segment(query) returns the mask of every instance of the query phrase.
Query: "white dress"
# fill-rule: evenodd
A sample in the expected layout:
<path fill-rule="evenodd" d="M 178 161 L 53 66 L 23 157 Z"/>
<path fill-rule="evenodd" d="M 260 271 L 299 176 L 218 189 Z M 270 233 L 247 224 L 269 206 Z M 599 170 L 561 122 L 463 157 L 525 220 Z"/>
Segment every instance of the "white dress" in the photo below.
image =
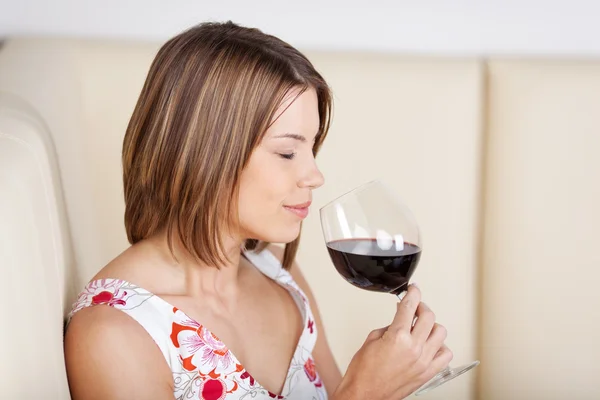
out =
<path fill-rule="evenodd" d="M 111 306 L 124 312 L 138 322 L 149 334 L 160 349 L 173 374 L 174 396 L 177 400 L 190 399 L 212 400 L 233 399 L 260 400 L 265 399 L 314 400 L 326 400 L 328 395 L 316 370 L 312 355 L 317 336 L 316 325 L 306 296 L 274 255 L 266 249 L 259 253 L 249 252 L 244 253 L 257 269 L 289 291 L 301 311 L 304 323 L 304 328 L 289 367 L 282 392 L 278 394 L 272 393 L 262 387 L 243 366 L 227 346 L 199 322 L 187 316 L 183 310 L 178 309 L 161 298 L 131 283 L 117 279 L 103 279 L 89 282 L 80 294 L 69 316 L 69 320 L 78 311 L 86 307 L 100 305 Z"/>

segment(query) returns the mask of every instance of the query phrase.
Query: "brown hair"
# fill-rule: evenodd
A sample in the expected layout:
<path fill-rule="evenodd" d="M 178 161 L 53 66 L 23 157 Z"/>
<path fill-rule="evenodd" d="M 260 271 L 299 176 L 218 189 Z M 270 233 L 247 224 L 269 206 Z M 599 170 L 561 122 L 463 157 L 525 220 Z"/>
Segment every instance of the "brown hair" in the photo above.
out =
<path fill-rule="evenodd" d="M 129 242 L 133 244 L 166 228 L 169 247 L 173 252 L 172 241 L 175 232 L 185 249 L 199 261 L 219 267 L 225 260 L 221 236 L 237 222 L 237 210 L 238 182 L 252 152 L 260 142 L 287 93 L 295 87 L 305 91 L 311 87 L 317 92 L 320 127 L 314 147 L 315 156 L 328 131 L 332 108 L 332 97 L 328 85 L 306 57 L 284 41 L 253 28 L 242 27 L 229 21 L 225 23 L 203 23 L 181 33 L 164 44 L 154 59 L 125 134 L 122 157 L 125 205 L 125 226 Z M 283 263 L 284 268 L 289 268 L 297 253 L 298 239 L 286 245 Z M 255 240 L 248 240 L 246 245 L 250 250 L 261 244 Z"/>

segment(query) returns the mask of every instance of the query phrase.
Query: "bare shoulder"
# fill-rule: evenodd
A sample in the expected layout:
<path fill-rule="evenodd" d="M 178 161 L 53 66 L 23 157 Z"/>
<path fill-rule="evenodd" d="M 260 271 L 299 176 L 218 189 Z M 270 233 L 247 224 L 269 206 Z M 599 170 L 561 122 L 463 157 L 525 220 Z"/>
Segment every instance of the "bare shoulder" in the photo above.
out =
<path fill-rule="evenodd" d="M 82 309 L 74 315 L 67 329 L 65 340 L 65 359 L 72 400 L 113 399 L 123 399 L 138 398 L 162 400 L 173 398 L 172 374 L 160 350 L 146 331 L 133 319 L 121 311 L 108 306 L 101 305 Z"/>
<path fill-rule="evenodd" d="M 125 250 L 97 272 L 92 281 L 99 279 L 121 279 L 135 284 L 151 292 L 156 293 L 161 291 L 160 284 L 163 280 L 164 269 L 160 265 L 161 260 L 152 252 L 150 246 L 145 243 L 141 242 L 130 247 Z"/>
<path fill-rule="evenodd" d="M 146 399 L 173 399 L 173 381 L 170 369 L 159 348 L 146 330 L 134 319 L 122 311 L 107 305 L 98 305 L 82 309 L 73 316 L 66 330 L 64 348 L 69 385 L 72 399 L 76 400 L 141 398 Z M 147 277 L 155 274 L 143 274 L 145 265 L 152 269 L 152 261 L 139 246 L 131 246 L 101 269 L 92 279 L 115 278 L 135 283 L 149 290 L 153 289 L 152 280 Z"/>

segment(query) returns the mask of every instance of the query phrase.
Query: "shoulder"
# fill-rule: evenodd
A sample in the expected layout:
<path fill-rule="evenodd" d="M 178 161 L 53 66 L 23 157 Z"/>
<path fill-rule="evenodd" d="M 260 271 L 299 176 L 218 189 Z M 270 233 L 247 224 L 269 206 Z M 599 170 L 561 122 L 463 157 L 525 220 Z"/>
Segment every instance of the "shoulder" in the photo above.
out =
<path fill-rule="evenodd" d="M 172 373 L 161 350 L 147 330 L 127 310 L 143 303 L 150 293 L 129 283 L 141 280 L 136 271 L 140 262 L 139 255 L 130 247 L 98 272 L 94 278 L 84 287 L 70 313 L 64 340 L 65 361 L 71 395 L 74 400 L 109 398 L 118 400 L 131 398 L 133 390 L 140 398 L 154 399 L 164 399 L 173 397 L 173 382 Z"/>
<path fill-rule="evenodd" d="M 134 390 L 143 398 L 154 399 L 166 398 L 173 395 L 172 374 L 160 350 L 141 325 L 126 314 L 110 306 L 97 306 L 83 309 L 73 316 L 65 334 L 65 360 L 71 393 L 74 400 L 103 398 L 120 399 L 129 398 Z"/>
<path fill-rule="evenodd" d="M 129 247 L 98 271 L 90 281 L 93 282 L 106 279 L 116 279 L 132 283 L 152 293 L 158 294 L 164 292 L 163 283 L 168 280 L 165 271 L 165 261 L 160 258 L 148 243 L 143 241 Z"/>

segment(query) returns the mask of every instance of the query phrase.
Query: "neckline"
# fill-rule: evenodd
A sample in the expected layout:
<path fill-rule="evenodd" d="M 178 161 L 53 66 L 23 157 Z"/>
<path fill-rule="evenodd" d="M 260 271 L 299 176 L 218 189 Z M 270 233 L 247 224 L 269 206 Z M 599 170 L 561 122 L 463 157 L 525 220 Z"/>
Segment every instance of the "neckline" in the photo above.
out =
<path fill-rule="evenodd" d="M 260 387 L 279 398 L 284 398 L 285 394 L 289 391 L 290 377 L 293 371 L 293 362 L 301 348 L 301 344 L 304 342 L 309 318 L 306 305 L 304 307 L 306 311 L 301 310 L 299 302 L 303 297 L 298 293 L 294 293 L 295 289 L 292 287 L 275 279 L 272 279 L 289 292 L 293 300 L 298 306 L 298 310 L 303 317 L 302 326 L 302 331 L 295 345 L 294 351 L 288 364 L 283 386 L 280 393 L 275 393 L 264 387 L 244 365 L 227 345 L 210 329 L 192 317 L 182 309 L 173 305 L 160 296 L 151 293 L 142 288 L 137 287 L 146 292 L 165 305 L 180 312 L 182 316 L 191 322 L 200 326 L 205 330 L 206 334 L 211 335 L 221 344 L 226 347 L 228 352 L 234 363 L 241 366 L 242 370 L 250 375 L 255 382 L 250 387 Z M 295 300 L 294 296 L 298 296 L 299 300 Z"/>
<path fill-rule="evenodd" d="M 274 281 L 288 292 L 297 307 L 302 319 L 302 330 L 297 342 L 296 341 L 295 349 L 289 362 L 286 374 L 284 378 L 284 383 L 280 393 L 275 393 L 266 388 L 250 373 L 233 352 L 213 331 L 192 317 L 182 309 L 173 305 L 162 297 L 143 288 L 136 284 L 126 280 L 115 278 L 103 278 L 94 280 L 89 282 L 85 288 L 101 281 L 108 281 L 115 280 L 125 284 L 136 288 L 139 294 L 144 294 L 149 296 L 149 300 L 153 298 L 164 306 L 172 310 L 177 310 L 186 320 L 203 328 L 206 334 L 210 335 L 228 350 L 227 351 L 233 362 L 242 368 L 241 372 L 247 373 L 251 376 L 254 383 L 250 383 L 250 387 L 255 388 L 259 387 L 263 389 L 273 396 L 283 399 L 290 389 L 289 385 L 291 381 L 290 377 L 293 372 L 294 361 L 297 357 L 299 352 L 303 350 L 301 345 L 305 340 L 308 323 L 310 319 L 309 308 L 306 298 L 299 290 L 288 283 L 282 281 L 280 272 L 282 269 L 278 259 L 265 249 L 259 253 L 251 252 L 252 256 L 247 258 L 252 264 L 256 268 L 269 279 Z M 273 274 L 273 270 L 267 271 L 256 263 L 256 257 L 261 257 L 265 263 L 271 264 L 272 260 L 276 260 L 279 265 L 279 271 Z M 271 260 L 267 260 L 263 256 L 264 251 L 269 253 L 265 256 L 270 256 Z"/>

